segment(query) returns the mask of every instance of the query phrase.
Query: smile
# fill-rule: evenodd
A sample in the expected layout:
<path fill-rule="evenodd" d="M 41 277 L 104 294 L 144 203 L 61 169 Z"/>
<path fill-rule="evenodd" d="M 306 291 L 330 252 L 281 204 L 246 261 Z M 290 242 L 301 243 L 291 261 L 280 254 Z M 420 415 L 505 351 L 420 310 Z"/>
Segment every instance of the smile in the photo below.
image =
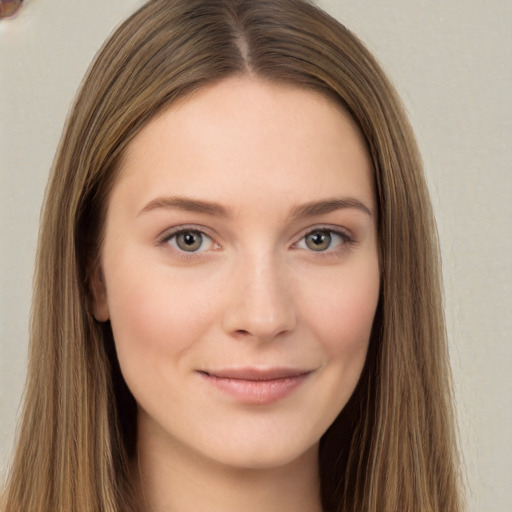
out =
<path fill-rule="evenodd" d="M 268 369 L 264 370 L 253 368 L 238 368 L 232 369 L 209 371 L 199 371 L 200 376 L 207 382 L 219 390 L 246 404 L 264 405 L 274 403 L 288 396 L 305 381 L 312 372 L 311 370 L 304 370 L 281 368 Z"/>

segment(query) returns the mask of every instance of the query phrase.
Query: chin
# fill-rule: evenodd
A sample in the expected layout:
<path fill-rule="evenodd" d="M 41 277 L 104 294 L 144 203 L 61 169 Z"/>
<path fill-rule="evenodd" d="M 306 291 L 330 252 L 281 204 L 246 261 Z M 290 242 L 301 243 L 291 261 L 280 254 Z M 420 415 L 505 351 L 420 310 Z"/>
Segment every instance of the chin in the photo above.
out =
<path fill-rule="evenodd" d="M 214 454 L 214 460 L 225 466 L 241 470 L 276 470 L 280 468 L 286 468 L 297 463 L 302 463 L 306 459 L 312 459 L 316 461 L 318 454 L 318 442 L 310 446 L 305 447 L 291 446 L 282 446 L 278 447 L 273 443 L 269 442 L 264 446 L 232 446 L 229 452 L 220 453 Z"/>

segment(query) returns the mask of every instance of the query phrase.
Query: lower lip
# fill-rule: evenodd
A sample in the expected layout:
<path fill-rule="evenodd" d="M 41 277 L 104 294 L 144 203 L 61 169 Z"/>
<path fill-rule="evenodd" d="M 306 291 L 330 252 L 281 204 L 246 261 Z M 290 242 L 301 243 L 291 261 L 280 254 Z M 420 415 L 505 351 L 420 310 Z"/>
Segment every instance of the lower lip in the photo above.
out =
<path fill-rule="evenodd" d="M 283 378 L 267 380 L 250 380 L 220 377 L 213 376 L 202 372 L 201 375 L 205 380 L 218 389 L 244 403 L 262 405 L 270 404 L 278 401 L 288 396 L 307 379 L 309 373 Z"/>

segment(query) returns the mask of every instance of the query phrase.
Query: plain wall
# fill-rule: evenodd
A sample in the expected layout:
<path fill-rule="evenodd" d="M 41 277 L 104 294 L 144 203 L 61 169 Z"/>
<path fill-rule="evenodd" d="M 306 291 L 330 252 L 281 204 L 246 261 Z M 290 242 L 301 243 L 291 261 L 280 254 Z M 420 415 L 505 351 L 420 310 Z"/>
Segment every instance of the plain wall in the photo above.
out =
<path fill-rule="evenodd" d="M 508 0 L 396 0 L 389 2 L 374 0 L 325 0 L 317 3 L 353 30 L 378 57 L 401 93 L 419 141 L 439 225 L 444 268 L 448 328 L 462 447 L 468 486 L 467 496 L 470 512 L 510 512 L 512 497 L 512 319 L 512 97 L 509 90 L 512 83 L 512 2 Z M 143 2 L 139 0 L 27 0 L 17 18 L 0 21 L 0 386 L 0 470 L 6 466 L 13 439 L 17 412 L 24 383 L 32 273 L 40 208 L 47 177 L 68 109 L 89 62 L 110 31 Z"/>

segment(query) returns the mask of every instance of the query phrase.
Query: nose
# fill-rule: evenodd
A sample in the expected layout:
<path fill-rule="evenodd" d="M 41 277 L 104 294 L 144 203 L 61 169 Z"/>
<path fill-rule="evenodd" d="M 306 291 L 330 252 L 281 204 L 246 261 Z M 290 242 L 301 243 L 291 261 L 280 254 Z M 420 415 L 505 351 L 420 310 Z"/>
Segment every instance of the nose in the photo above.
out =
<path fill-rule="evenodd" d="M 225 332 L 238 338 L 251 339 L 262 341 L 272 340 L 294 330 L 297 322 L 292 290 L 281 266 L 270 258 L 261 258 L 239 262 L 238 269 L 231 277 L 231 281 L 227 289 L 229 293 L 228 303 L 224 313 L 223 324 Z"/>

